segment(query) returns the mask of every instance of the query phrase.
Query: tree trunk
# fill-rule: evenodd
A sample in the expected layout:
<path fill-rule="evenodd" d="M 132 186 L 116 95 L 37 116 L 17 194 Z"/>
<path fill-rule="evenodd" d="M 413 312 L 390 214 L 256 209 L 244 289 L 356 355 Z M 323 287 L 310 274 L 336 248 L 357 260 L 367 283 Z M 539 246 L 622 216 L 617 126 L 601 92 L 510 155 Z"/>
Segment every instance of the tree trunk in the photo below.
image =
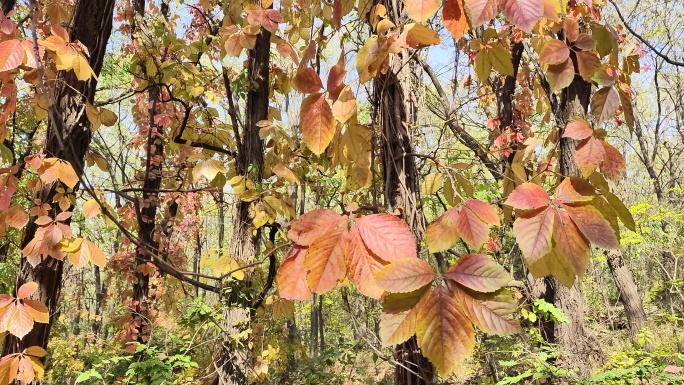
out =
<path fill-rule="evenodd" d="M 581 288 L 581 282 L 578 278 L 572 288 L 567 288 L 555 278 L 547 277 L 544 281 L 546 285 L 544 295 L 547 301 L 552 303 L 562 311 L 568 318 L 570 322 L 562 323 L 544 322 L 542 326 L 548 341 L 556 343 L 568 354 L 567 360 L 568 366 L 578 369 L 581 375 L 588 375 L 590 371 L 590 357 L 603 358 L 603 353 L 592 332 L 585 327 L 585 306 Z M 556 113 L 556 118 L 558 126 L 563 128 L 575 116 L 585 117 L 591 94 L 591 84 L 584 81 L 580 76 L 576 75 L 572 82 L 562 93 L 559 109 Z M 574 153 L 577 141 L 567 138 L 561 138 L 560 147 L 560 172 L 563 177 L 577 177 L 581 174 L 574 160 Z"/>
<path fill-rule="evenodd" d="M 610 271 L 620 295 L 620 300 L 624 306 L 631 336 L 636 336 L 644 326 L 646 322 L 646 317 L 642 302 L 639 296 L 636 284 L 630 271 L 624 264 L 622 256 L 619 251 L 610 250 L 605 253 Z"/>
<path fill-rule="evenodd" d="M 263 164 L 263 143 L 259 135 L 259 128 L 255 123 L 268 118 L 269 89 L 270 32 L 262 28 L 257 37 L 255 48 L 249 52 L 248 63 L 248 79 L 254 86 L 250 88 L 247 97 L 245 126 L 241 138 L 236 138 L 238 149 L 236 159 L 236 173 L 257 182 L 261 181 Z M 244 323 L 249 321 L 252 311 L 252 303 L 243 301 L 231 295 L 226 300 L 223 329 L 228 335 L 224 338 L 219 357 L 215 364 L 219 375 L 214 382 L 215 385 L 247 384 L 247 370 L 250 364 L 247 345 L 241 346 L 230 336 L 244 327 Z M 236 260 L 246 261 L 258 255 L 261 229 L 254 231 L 249 215 L 250 203 L 240 201 L 236 203 L 232 222 L 233 228 L 229 249 L 229 255 Z M 239 286 L 251 288 L 251 278 L 247 275 Z"/>
<path fill-rule="evenodd" d="M 78 175 L 83 175 L 83 166 L 85 155 L 91 140 L 90 123 L 85 113 L 85 100 L 93 104 L 97 81 L 95 77 L 85 81 L 79 81 L 73 71 L 60 71 L 55 82 L 53 113 L 49 120 L 45 152 L 49 156 L 69 161 Z M 50 312 L 50 323 L 44 324 L 36 323 L 30 333 L 21 340 L 9 334 L 5 337 L 3 356 L 21 351 L 28 346 L 40 346 L 46 349 L 51 328 L 58 315 L 58 306 L 62 284 L 63 261 L 49 257 L 33 268 L 25 258 L 21 260 L 16 286 L 20 287 L 24 283 L 34 281 L 40 286 L 32 298 L 44 302 Z M 79 40 L 90 52 L 89 64 L 97 76 L 100 72 L 111 30 L 114 5 L 115 0 L 81 0 L 75 5 L 70 35 L 71 41 Z M 24 230 L 22 241 L 22 248 L 32 240 L 38 227 L 35 222 L 36 217 L 32 217 Z M 54 184 L 41 189 L 35 196 L 43 202 L 52 202 L 58 185 Z M 56 215 L 60 211 L 58 205 L 53 204 L 52 214 Z"/>
<path fill-rule="evenodd" d="M 381 141 L 385 207 L 389 213 L 399 208 L 403 220 L 407 222 L 419 244 L 425 225 L 422 213 L 418 211 L 418 177 L 415 165 L 409 128 L 416 123 L 416 108 L 414 86 L 411 81 L 413 64 L 407 51 L 403 51 L 390 59 L 390 69 L 387 74 L 381 74 L 374 80 L 375 100 L 379 112 L 378 116 L 382 130 Z M 433 365 L 422 354 L 414 337 L 396 347 L 394 355 L 396 362 L 394 384 L 399 385 L 418 385 L 435 383 L 436 375 Z M 397 2 L 386 2 L 387 12 L 390 20 L 399 26 L 406 18 L 402 8 L 397 6 Z"/>

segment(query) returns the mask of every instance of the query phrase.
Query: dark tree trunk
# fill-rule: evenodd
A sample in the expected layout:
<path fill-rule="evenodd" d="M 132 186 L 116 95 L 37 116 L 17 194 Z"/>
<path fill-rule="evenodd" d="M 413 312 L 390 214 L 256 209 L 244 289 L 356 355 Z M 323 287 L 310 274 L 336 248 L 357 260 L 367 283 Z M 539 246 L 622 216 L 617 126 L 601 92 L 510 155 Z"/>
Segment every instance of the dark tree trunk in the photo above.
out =
<path fill-rule="evenodd" d="M 546 286 L 544 292 L 545 299 L 560 309 L 568 318 L 570 322 L 564 323 L 543 322 L 542 326 L 548 341 L 556 343 L 568 354 L 568 365 L 574 367 L 583 375 L 588 375 L 590 371 L 590 358 L 603 359 L 603 353 L 593 333 L 585 327 L 585 305 L 581 287 L 581 282 L 578 278 L 572 288 L 567 288 L 555 278 L 549 277 L 544 279 Z M 585 117 L 591 97 L 591 84 L 584 81 L 580 76 L 576 75 L 572 83 L 562 92 L 556 116 L 558 126 L 563 128 L 575 116 Z M 560 172 L 563 177 L 579 177 L 581 174 L 574 160 L 574 153 L 577 142 L 568 138 L 561 138 L 560 147 Z"/>
<path fill-rule="evenodd" d="M 263 164 L 263 143 L 259 135 L 259 128 L 256 123 L 268 118 L 269 90 L 270 32 L 262 28 L 258 36 L 254 49 L 248 52 L 248 78 L 254 86 L 250 88 L 247 96 L 245 126 L 241 138 L 236 138 L 238 149 L 236 157 L 236 173 L 256 182 L 261 181 Z M 261 230 L 254 231 L 249 214 L 250 202 L 238 201 L 235 206 L 229 254 L 233 259 L 245 261 L 258 255 Z M 215 385 L 247 384 L 247 369 L 250 363 L 247 345 L 239 346 L 229 334 L 224 338 L 216 366 L 219 375 L 214 382 Z M 232 295 L 225 299 L 226 305 L 224 313 L 225 318 L 223 329 L 230 334 L 250 319 L 252 311 L 252 302 L 242 303 Z M 240 284 L 242 291 L 252 286 L 250 276 L 247 276 Z"/>
<path fill-rule="evenodd" d="M 374 81 L 375 99 L 381 130 L 381 144 L 385 207 L 389 213 L 399 208 L 403 220 L 407 222 L 419 244 L 425 227 L 424 218 L 418 207 L 419 192 L 418 187 L 418 176 L 414 160 L 409 127 L 413 126 L 416 120 L 416 103 L 412 78 L 413 63 L 408 52 L 404 51 L 395 56 L 392 56 L 388 73 L 379 75 Z M 394 355 L 398 363 L 395 367 L 395 385 L 418 385 L 435 383 L 436 375 L 434 367 L 421 353 L 414 336 L 412 338 L 396 347 Z M 396 6 L 397 2 L 386 2 L 389 19 L 398 25 L 406 18 L 401 8 Z"/>
<path fill-rule="evenodd" d="M 69 161 L 78 175 L 83 175 L 83 162 L 91 140 L 90 124 L 84 110 L 86 100 L 93 104 L 97 81 L 94 77 L 84 81 L 79 81 L 73 71 L 66 72 L 62 71 L 55 82 L 54 101 L 47 134 L 45 152 L 49 156 Z M 44 324 L 36 323 L 30 333 L 21 340 L 9 334 L 4 339 L 3 356 L 22 351 L 25 347 L 34 346 L 47 347 L 51 327 L 59 312 L 58 307 L 61 291 L 63 266 L 64 262 L 49 257 L 34 268 L 26 260 L 22 258 L 17 281 L 17 287 L 27 282 L 36 281 L 40 286 L 32 298 L 44 302 L 50 311 L 50 323 Z M 81 0 L 75 5 L 70 35 L 71 41 L 79 40 L 90 52 L 89 64 L 97 76 L 100 72 L 111 30 L 114 5 L 115 0 Z M 22 248 L 32 240 L 38 227 L 33 216 L 25 228 L 22 240 Z M 58 187 L 54 184 L 39 191 L 35 197 L 44 202 L 52 202 Z M 57 205 L 53 204 L 53 216 L 60 211 Z"/>

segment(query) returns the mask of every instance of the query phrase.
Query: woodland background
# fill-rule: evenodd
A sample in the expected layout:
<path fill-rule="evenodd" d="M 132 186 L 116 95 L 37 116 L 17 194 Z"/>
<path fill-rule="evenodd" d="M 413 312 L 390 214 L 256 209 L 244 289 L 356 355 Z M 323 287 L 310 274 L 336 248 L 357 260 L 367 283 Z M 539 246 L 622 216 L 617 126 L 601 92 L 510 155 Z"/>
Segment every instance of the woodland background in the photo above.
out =
<path fill-rule="evenodd" d="M 417 0 L 283 0 L 256 4 L 218 0 L 2 0 L 0 51 L 1 113 L 0 226 L 0 327 L 4 332 L 0 384 L 37 381 L 47 384 L 526 384 L 530 383 L 641 384 L 683 384 L 684 235 L 684 14 L 681 3 L 669 0 L 545 1 Z M 480 297 L 441 277 L 435 287 L 494 302 L 500 312 L 494 327 L 461 309 L 474 345 L 455 346 L 451 336 L 410 338 L 393 347 L 383 337 L 389 297 L 376 273 L 406 250 L 406 241 L 429 270 L 423 284 L 399 282 L 414 291 L 469 253 L 485 254 L 486 267 L 505 279 L 490 290 L 507 297 Z M 530 244 L 512 223 L 531 214 L 520 201 L 538 199 L 564 181 L 589 188 L 592 212 L 598 213 L 596 231 L 610 230 L 605 238 L 577 233 L 588 259 L 575 265 L 551 245 L 533 260 L 555 257 L 546 267 L 530 266 Z M 355 218 L 390 213 L 401 219 L 402 240 L 388 246 L 354 238 L 367 253 L 368 266 L 348 261 L 312 283 L 309 265 L 294 265 L 308 231 L 330 239 L 321 218 L 341 219 L 322 208 Z M 481 233 L 434 236 L 452 206 L 473 214 Z M 601 155 L 579 155 L 578 142 L 599 146 Z M 445 342 L 440 352 L 425 349 L 429 341 Z M 376 248 L 393 251 L 384 258 Z"/>

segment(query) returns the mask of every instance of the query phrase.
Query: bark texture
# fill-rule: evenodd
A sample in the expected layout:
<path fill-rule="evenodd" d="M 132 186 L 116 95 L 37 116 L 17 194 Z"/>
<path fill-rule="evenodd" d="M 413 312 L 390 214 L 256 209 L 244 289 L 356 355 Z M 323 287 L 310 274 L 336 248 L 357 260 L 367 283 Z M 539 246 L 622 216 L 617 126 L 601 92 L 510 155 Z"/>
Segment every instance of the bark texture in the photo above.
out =
<path fill-rule="evenodd" d="M 259 128 L 255 123 L 267 119 L 269 102 L 269 83 L 270 33 L 263 28 L 257 37 L 255 48 L 249 52 L 248 63 L 248 78 L 253 85 L 247 96 L 245 126 L 241 137 L 236 138 L 238 149 L 235 159 L 237 175 L 243 175 L 254 181 L 260 181 L 262 177 L 263 159 L 263 143 L 259 135 Z M 229 335 L 237 333 L 250 321 L 252 303 L 242 301 L 230 294 L 225 300 L 224 321 L 222 328 L 228 335 L 224 338 L 219 357 L 215 364 L 219 375 L 214 382 L 215 385 L 247 384 L 247 369 L 249 364 L 247 344 L 242 345 Z M 245 261 L 258 255 L 261 232 L 258 228 L 255 233 L 251 223 L 249 211 L 250 207 L 249 202 L 238 201 L 235 206 L 232 224 L 233 230 L 228 251 L 233 259 Z M 248 275 L 239 285 L 250 287 L 252 283 Z"/>
<path fill-rule="evenodd" d="M 635 337 L 646 324 L 646 316 L 641 299 L 638 293 L 637 287 L 631 272 L 624 264 L 622 255 L 619 251 L 611 250 L 606 252 L 607 261 L 610 271 L 620 295 L 620 300 L 624 307 L 629 327 L 630 334 Z"/>
<path fill-rule="evenodd" d="M 424 217 L 418 209 L 418 177 L 414 159 L 411 138 L 409 129 L 416 123 L 416 101 L 413 92 L 415 86 L 412 82 L 412 73 L 413 65 L 408 52 L 404 51 L 390 59 L 390 69 L 387 74 L 381 74 L 374 81 L 375 100 L 379 111 L 378 116 L 382 132 L 381 141 L 385 207 L 390 213 L 399 208 L 402 217 L 408 224 L 419 243 L 425 228 Z M 395 348 L 395 359 L 398 363 L 395 367 L 395 385 L 412 385 L 433 384 L 436 379 L 435 368 L 422 354 L 414 337 Z M 385 5 L 391 21 L 398 25 L 406 18 L 401 7 L 396 2 L 388 1 Z"/>
<path fill-rule="evenodd" d="M 49 120 L 45 151 L 47 156 L 59 158 L 70 162 L 78 175 L 82 175 L 84 158 L 91 140 L 90 123 L 85 113 L 85 100 L 93 104 L 97 81 L 94 77 L 86 81 L 79 81 L 73 71 L 66 72 L 60 71 L 55 82 L 53 114 Z M 26 282 L 35 281 L 40 286 L 32 298 L 44 302 L 50 311 L 50 323 L 44 324 L 36 323 L 30 333 L 21 340 L 9 334 L 4 339 L 3 356 L 21 351 L 28 346 L 40 346 L 46 349 L 52 324 L 58 316 L 64 262 L 49 257 L 34 268 L 26 260 L 22 258 L 17 281 L 17 288 Z M 111 34 L 114 0 L 80 0 L 75 5 L 70 35 L 71 41 L 78 40 L 87 47 L 90 54 L 89 63 L 96 75 L 100 73 L 107 43 Z M 24 230 L 21 244 L 22 248 L 32 240 L 38 227 L 33 216 Z M 52 202 L 58 187 L 54 184 L 39 191 L 35 197 L 44 202 Z M 60 211 L 57 205 L 53 204 L 52 214 L 56 215 Z"/>

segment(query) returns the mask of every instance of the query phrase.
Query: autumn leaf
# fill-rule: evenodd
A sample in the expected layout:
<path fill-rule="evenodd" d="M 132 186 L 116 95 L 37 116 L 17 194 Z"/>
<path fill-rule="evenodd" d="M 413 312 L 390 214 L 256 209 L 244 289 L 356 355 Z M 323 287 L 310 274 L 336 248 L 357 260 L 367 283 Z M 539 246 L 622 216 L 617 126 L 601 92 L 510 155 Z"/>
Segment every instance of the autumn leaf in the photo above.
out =
<path fill-rule="evenodd" d="M 323 93 L 316 93 L 309 96 L 303 100 L 300 113 L 300 128 L 303 137 L 303 141 L 306 145 L 314 154 L 319 155 L 323 153 L 332 140 L 335 133 L 335 121 L 332 110 Z"/>
<path fill-rule="evenodd" d="M 423 22 L 427 20 L 436 13 L 437 9 L 439 8 L 440 2 L 439 0 L 404 0 L 404 10 L 409 17 L 418 22 Z"/>
<path fill-rule="evenodd" d="M 384 261 L 392 262 L 400 259 L 417 257 L 417 247 L 413 236 L 407 224 L 399 218 L 395 216 L 387 214 L 374 214 L 355 219 L 360 234 L 365 244 L 371 252 Z"/>
<path fill-rule="evenodd" d="M 574 78 L 575 74 L 574 66 L 571 59 L 567 59 L 563 62 L 555 65 L 549 65 L 546 74 L 547 81 L 548 81 L 552 92 L 557 92 L 569 86 Z"/>
<path fill-rule="evenodd" d="M 299 68 L 293 80 L 293 84 L 298 91 L 302 93 L 309 94 L 318 92 L 323 86 L 322 82 L 318 74 L 311 68 L 306 67 L 302 68 Z"/>
<path fill-rule="evenodd" d="M 589 123 L 581 119 L 580 119 L 569 122 L 563 132 L 563 137 L 568 138 L 579 140 L 585 139 L 593 135 L 594 131 L 592 127 L 589 124 Z"/>
<path fill-rule="evenodd" d="M 484 332 L 491 334 L 502 335 L 507 335 L 519 332 L 521 329 L 519 322 L 514 315 L 517 309 L 517 304 L 508 290 L 502 290 L 492 293 L 485 294 L 475 292 L 465 289 L 456 288 L 454 291 L 461 306 L 472 322 L 480 329 Z"/>
<path fill-rule="evenodd" d="M 329 232 L 340 224 L 344 217 L 329 209 L 316 209 L 303 215 L 293 223 L 288 233 L 288 238 L 294 242 L 301 246 L 310 246 L 316 239 Z"/>
<path fill-rule="evenodd" d="M 620 152 L 616 148 L 604 141 L 600 141 L 604 148 L 604 158 L 600 168 L 604 175 L 611 180 L 617 180 L 621 178 L 626 171 L 626 167 L 624 158 Z"/>
<path fill-rule="evenodd" d="M 552 247 L 552 238 L 555 214 L 551 208 L 548 207 L 525 213 L 517 217 L 513 225 L 513 233 L 524 256 L 528 263 L 533 263 L 550 252 Z"/>
<path fill-rule="evenodd" d="M 551 39 L 545 46 L 539 55 L 539 61 L 546 64 L 554 65 L 564 63 L 569 57 L 570 51 L 567 45 L 563 41 L 555 39 Z"/>
<path fill-rule="evenodd" d="M 308 286 L 313 293 L 322 294 L 333 289 L 345 278 L 347 269 L 346 262 L 346 258 L 350 235 L 346 228 L 338 228 L 313 241 L 306 253 L 306 257 L 304 261 L 304 265 L 307 270 L 306 277 Z"/>
<path fill-rule="evenodd" d="M 298 246 L 294 246 L 287 253 L 276 275 L 276 284 L 278 288 L 278 292 L 281 297 L 292 300 L 306 300 L 312 297 L 312 293 L 308 287 L 306 280 L 306 269 L 304 265 L 304 261 L 306 257 L 306 249 Z"/>
<path fill-rule="evenodd" d="M 383 262 L 368 251 L 362 240 L 357 227 L 353 227 L 350 233 L 348 252 L 349 266 L 347 275 L 354 283 L 360 293 L 372 298 L 379 299 L 384 292 L 383 288 L 377 282 L 375 275 L 383 268 Z"/>
<path fill-rule="evenodd" d="M 590 175 L 603 161 L 605 157 L 605 149 L 600 140 L 596 139 L 592 136 L 579 143 L 576 149 L 574 156 L 575 161 L 582 174 L 586 177 Z"/>
<path fill-rule="evenodd" d="M 225 174 L 227 171 L 225 167 L 221 161 L 217 159 L 207 159 L 200 162 L 193 168 L 192 173 L 193 181 L 199 181 L 203 176 L 210 182 L 220 173 Z"/>
<path fill-rule="evenodd" d="M 379 270 L 375 276 L 376 283 L 383 289 L 392 293 L 404 293 L 411 292 L 430 283 L 434 280 L 436 275 L 434 269 L 426 262 L 417 258 L 407 258 L 393 261 Z"/>
<path fill-rule="evenodd" d="M 588 266 L 590 255 L 590 247 L 589 242 L 586 238 L 579 230 L 568 214 L 562 210 L 555 210 L 555 222 L 553 234 L 553 238 L 558 248 L 558 252 L 565 257 L 574 270 L 576 275 L 582 276 Z"/>
<path fill-rule="evenodd" d="M 568 214 L 574 223 L 584 236 L 595 246 L 606 249 L 618 249 L 620 246 L 614 231 L 607 220 L 603 218 L 602 214 L 595 208 L 589 205 L 577 206 L 564 205 L 563 208 Z"/>
<path fill-rule="evenodd" d="M 459 235 L 464 241 L 478 251 L 486 243 L 489 238 L 489 227 L 490 223 L 485 222 L 476 212 L 479 205 L 475 206 L 470 202 L 475 200 L 470 200 L 465 202 L 459 213 L 458 219 L 456 221 L 456 227 Z"/>
<path fill-rule="evenodd" d="M 7 331 L 21 339 L 33 329 L 34 322 L 45 323 L 49 323 L 49 309 L 41 302 L 36 300 L 26 299 L 30 296 L 39 288 L 37 282 L 28 282 L 19 287 L 16 298 L 10 296 L 5 294 L 0 295 L 0 330 Z"/>
<path fill-rule="evenodd" d="M 453 294 L 444 285 L 438 285 L 432 291 L 429 297 L 422 306 L 418 314 L 416 325 L 417 342 L 423 353 L 434 365 L 441 375 L 447 376 L 455 371 L 456 365 L 471 354 L 475 345 L 475 331 L 472 324 L 464 314 Z"/>
<path fill-rule="evenodd" d="M 444 25 L 451 34 L 454 40 L 457 41 L 467 33 L 469 29 L 468 19 L 465 12 L 463 0 L 445 0 L 443 4 L 442 16 Z"/>
<path fill-rule="evenodd" d="M 505 203 L 507 205 L 515 209 L 524 210 L 533 210 L 548 206 L 551 202 L 549 194 L 541 187 L 532 183 L 523 183 L 511 192 Z"/>
<path fill-rule="evenodd" d="M 444 275 L 446 277 L 470 289 L 481 292 L 493 292 L 498 290 L 511 281 L 511 277 L 502 267 L 485 255 L 481 254 L 468 254 L 461 257 Z"/>
<path fill-rule="evenodd" d="M 0 72 L 10 71 L 16 68 L 21 65 L 24 59 L 25 54 L 24 49 L 20 41 L 15 39 L 0 42 Z"/>
<path fill-rule="evenodd" d="M 357 113 L 357 109 L 356 100 L 354 94 L 349 86 L 345 86 L 340 92 L 332 107 L 332 113 L 336 120 L 343 124 L 345 123 Z"/>
<path fill-rule="evenodd" d="M 399 344 L 411 338 L 416 332 L 417 317 L 423 305 L 430 296 L 431 291 L 429 284 L 410 293 L 392 293 L 386 296 L 383 301 L 383 311 L 380 317 L 380 336 L 383 347 Z"/>
<path fill-rule="evenodd" d="M 619 94 L 614 87 L 604 87 L 593 94 L 591 101 L 591 111 L 599 124 L 615 116 L 620 106 L 620 98 Z"/>
<path fill-rule="evenodd" d="M 498 9 L 497 0 L 464 0 L 465 9 L 467 13 L 468 19 L 471 23 L 473 28 L 479 27 L 496 16 Z"/>
<path fill-rule="evenodd" d="M 530 33 L 535 25 L 541 18 L 543 16 L 544 6 L 541 0 L 500 0 L 500 6 L 505 17 L 521 30 Z"/>
<path fill-rule="evenodd" d="M 458 217 L 458 206 L 445 211 L 441 216 L 430 223 L 426 231 L 427 242 L 430 253 L 434 253 L 444 251 L 452 247 L 460 238 L 456 224 Z"/>

